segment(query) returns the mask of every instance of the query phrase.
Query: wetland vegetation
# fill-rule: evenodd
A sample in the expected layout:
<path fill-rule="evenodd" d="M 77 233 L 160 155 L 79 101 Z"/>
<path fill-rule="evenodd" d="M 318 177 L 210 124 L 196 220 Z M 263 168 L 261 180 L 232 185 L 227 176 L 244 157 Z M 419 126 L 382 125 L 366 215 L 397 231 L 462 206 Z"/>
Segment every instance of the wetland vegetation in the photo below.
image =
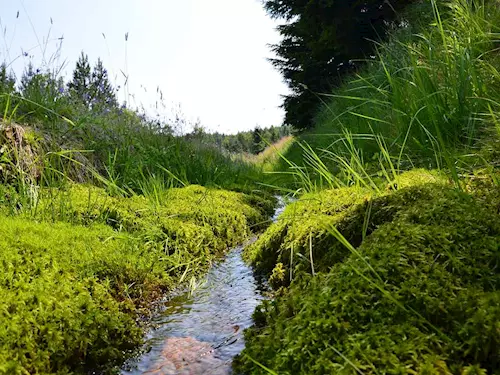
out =
<path fill-rule="evenodd" d="M 253 314 L 253 326 L 244 331 L 245 348 L 232 364 L 235 374 L 498 374 L 500 370 L 500 197 L 499 188 L 500 112 L 499 6 L 494 0 L 409 1 L 393 2 L 392 10 L 377 0 L 365 2 L 361 10 L 331 1 L 269 1 L 264 4 L 271 16 L 283 19 L 282 42 L 273 48 L 281 59 L 273 61 L 295 91 L 285 99 L 286 119 L 296 129 L 271 127 L 231 136 L 209 134 L 199 126 L 187 136 L 175 130 L 181 118 L 166 124 L 120 104 L 100 60 L 92 67 L 83 53 L 68 83 L 51 70 L 28 66 L 21 80 L 11 76 L 7 63 L 0 70 L 1 145 L 0 150 L 0 318 L 4 323 L 0 328 L 0 374 L 59 374 L 112 373 L 144 343 L 144 324 L 151 316 L 151 303 L 168 295 L 179 286 L 191 287 L 232 248 L 258 233 L 258 238 L 243 249 L 243 257 L 270 289 L 271 298 L 262 301 Z M 368 41 L 362 31 L 351 38 L 331 31 L 348 14 L 363 31 L 372 11 L 381 19 L 372 25 L 379 36 Z M 294 198 L 274 223 L 270 220 L 276 205 L 275 194 Z M 363 39 L 357 49 L 338 48 Z M 292 40 L 304 47 L 294 50 Z M 198 339 L 188 338 L 206 349 Z"/>

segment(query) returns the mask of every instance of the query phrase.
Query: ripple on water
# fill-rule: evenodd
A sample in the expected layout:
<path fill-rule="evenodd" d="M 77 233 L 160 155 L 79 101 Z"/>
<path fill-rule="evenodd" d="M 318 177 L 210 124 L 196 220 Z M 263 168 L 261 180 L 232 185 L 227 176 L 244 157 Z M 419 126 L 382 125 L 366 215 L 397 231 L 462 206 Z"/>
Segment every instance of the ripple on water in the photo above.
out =
<path fill-rule="evenodd" d="M 249 266 L 244 263 L 241 256 L 243 247 L 240 246 L 231 251 L 226 258 L 210 270 L 203 283 L 191 294 L 180 295 L 165 303 L 163 312 L 155 317 L 153 323 L 157 328 L 148 332 L 147 345 L 150 349 L 122 370 L 122 375 L 196 375 L 200 374 L 215 375 L 231 374 L 231 360 L 244 349 L 242 331 L 252 325 L 252 313 L 262 299 L 261 290 Z M 280 204 L 273 217 L 274 222 L 284 208 L 283 200 L 280 198 Z"/>
<path fill-rule="evenodd" d="M 243 350 L 244 346 L 242 331 L 252 324 L 251 315 L 262 298 L 259 287 L 250 269 L 241 258 L 242 246 L 232 250 L 222 262 L 211 269 L 205 279 L 204 283 L 190 295 L 186 293 L 167 302 L 162 313 L 155 317 L 153 323 L 157 328 L 148 333 L 147 344 L 150 350 L 132 363 L 127 364 L 128 369 L 122 370 L 122 374 L 133 375 L 144 374 L 153 375 L 210 374 L 215 375 L 231 373 L 231 359 Z"/>

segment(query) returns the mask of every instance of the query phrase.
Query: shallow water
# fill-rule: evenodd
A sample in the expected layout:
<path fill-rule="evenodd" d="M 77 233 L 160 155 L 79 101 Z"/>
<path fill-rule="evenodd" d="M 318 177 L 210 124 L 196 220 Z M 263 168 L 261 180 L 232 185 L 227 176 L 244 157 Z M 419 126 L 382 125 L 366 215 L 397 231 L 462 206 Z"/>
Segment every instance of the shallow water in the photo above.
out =
<path fill-rule="evenodd" d="M 252 313 L 262 299 L 261 288 L 255 278 L 250 267 L 243 262 L 241 255 L 244 246 L 239 246 L 229 252 L 225 258 L 211 269 L 200 286 L 191 294 L 186 293 L 165 302 L 161 313 L 153 319 L 152 324 L 155 328 L 148 333 L 146 346 L 148 350 L 136 360 L 129 362 L 120 374 L 135 375 L 141 374 L 156 375 L 196 375 L 201 374 L 214 375 L 231 374 L 231 360 L 244 349 L 242 330 L 252 325 Z M 275 220 L 284 208 L 281 200 L 273 218 Z"/>

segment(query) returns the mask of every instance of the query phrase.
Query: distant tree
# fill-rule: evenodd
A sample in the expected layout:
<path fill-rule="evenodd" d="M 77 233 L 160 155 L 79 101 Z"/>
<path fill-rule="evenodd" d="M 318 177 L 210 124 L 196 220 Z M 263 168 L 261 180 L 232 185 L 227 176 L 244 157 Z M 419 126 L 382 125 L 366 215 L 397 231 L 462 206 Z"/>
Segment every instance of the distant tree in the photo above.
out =
<path fill-rule="evenodd" d="M 239 132 L 235 137 L 239 146 L 239 150 L 242 152 L 252 152 L 252 135 L 247 132 Z"/>
<path fill-rule="evenodd" d="M 100 59 L 99 59 L 92 70 L 87 55 L 82 52 L 77 62 L 74 70 L 72 79 L 67 85 L 70 97 L 74 101 L 82 104 L 87 108 L 96 111 L 100 111 L 118 107 L 118 103 L 115 91 L 109 80 L 108 73 Z"/>
<path fill-rule="evenodd" d="M 275 127 L 271 127 L 273 128 L 270 128 L 270 135 L 269 139 L 270 143 L 274 143 L 278 141 L 280 138 L 279 132 L 279 128 Z"/>
<path fill-rule="evenodd" d="M 199 122 L 194 124 L 193 131 L 184 135 L 184 138 L 188 140 L 196 140 L 202 142 L 207 145 L 211 145 L 232 153 L 258 153 L 264 150 L 267 144 L 276 142 L 284 136 L 290 134 L 290 127 L 284 126 L 264 128 L 258 127 L 251 131 L 245 131 L 227 135 L 217 132 L 213 133 L 207 132 Z"/>
<path fill-rule="evenodd" d="M 0 93 L 11 93 L 16 90 L 15 89 L 15 79 L 11 73 L 7 71 L 7 67 L 5 63 L 0 64 Z"/>
<path fill-rule="evenodd" d="M 90 84 L 91 101 L 91 105 L 93 109 L 103 109 L 116 108 L 118 104 L 114 88 L 111 84 L 109 79 L 107 70 L 104 67 L 102 62 L 99 58 L 92 72 Z"/>
<path fill-rule="evenodd" d="M 92 78 L 91 69 L 90 65 L 88 61 L 88 56 L 82 52 L 76 64 L 73 74 L 72 80 L 67 85 L 70 97 L 75 101 L 83 104 L 90 109 L 91 95 L 91 86 Z"/>
<path fill-rule="evenodd" d="M 210 137 L 210 136 L 206 131 L 204 127 L 199 120 L 193 124 L 193 130 L 189 133 L 187 134 L 186 138 L 190 139 L 194 139 L 199 141 L 203 141 L 205 139 Z M 212 143 L 216 143 L 213 140 Z"/>
<path fill-rule="evenodd" d="M 39 69 L 34 69 L 33 65 L 30 63 L 25 70 L 21 78 L 19 86 L 19 92 L 26 100 L 22 102 L 22 107 L 27 116 L 42 116 L 44 119 L 53 117 L 57 119 L 59 115 L 68 115 L 67 97 L 65 93 L 65 86 L 62 77 L 58 77 L 52 72 Z"/>
<path fill-rule="evenodd" d="M 228 151 L 232 153 L 238 153 L 243 151 L 241 144 L 238 141 L 237 137 L 233 136 L 228 136 L 224 138 L 223 143 L 223 148 Z"/>
<path fill-rule="evenodd" d="M 22 75 L 19 87 L 19 90 L 22 96 L 42 105 L 47 105 L 47 104 L 63 97 L 65 92 L 64 87 L 64 83 L 62 77 L 55 77 L 51 72 L 38 69 L 34 69 L 33 65 L 30 63 Z"/>
<path fill-rule="evenodd" d="M 253 137 L 253 141 L 251 153 L 252 152 L 253 154 L 257 154 L 263 151 L 265 147 L 264 143 L 262 140 L 262 134 L 261 136 L 262 130 L 258 127 L 256 127 L 252 133 Z"/>

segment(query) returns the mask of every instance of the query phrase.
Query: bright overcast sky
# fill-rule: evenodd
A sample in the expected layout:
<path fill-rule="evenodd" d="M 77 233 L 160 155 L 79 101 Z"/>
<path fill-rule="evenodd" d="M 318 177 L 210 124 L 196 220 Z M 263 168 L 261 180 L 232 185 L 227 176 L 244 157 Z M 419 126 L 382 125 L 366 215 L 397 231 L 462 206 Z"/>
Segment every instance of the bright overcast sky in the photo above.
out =
<path fill-rule="evenodd" d="M 0 59 L 11 63 L 17 74 L 30 59 L 37 65 L 41 65 L 45 43 L 49 40 L 45 53 L 45 61 L 56 51 L 57 38 L 64 36 L 60 59 L 52 67 L 67 62 L 65 75 L 68 79 L 81 50 L 87 53 L 92 63 L 100 56 L 110 73 L 114 85 L 123 85 L 124 79 L 120 70 L 129 73 L 129 92 L 135 95 L 135 99 L 128 99 L 132 107 L 143 104 L 151 115 L 158 97 L 157 86 L 163 91 L 163 101 L 170 110 L 178 104 L 189 121 L 199 119 L 207 129 L 233 133 L 261 126 L 280 125 L 283 117 L 280 95 L 288 92 L 279 74 L 265 58 L 272 57 L 268 44 L 280 40 L 275 29 L 276 24 L 266 14 L 259 0 L 2 0 L 1 21 Z M 125 92 L 119 93 L 120 102 L 125 99 Z M 22 57 L 22 51 L 29 51 L 29 57 Z M 125 41 L 125 33 L 129 34 L 128 42 Z"/>

